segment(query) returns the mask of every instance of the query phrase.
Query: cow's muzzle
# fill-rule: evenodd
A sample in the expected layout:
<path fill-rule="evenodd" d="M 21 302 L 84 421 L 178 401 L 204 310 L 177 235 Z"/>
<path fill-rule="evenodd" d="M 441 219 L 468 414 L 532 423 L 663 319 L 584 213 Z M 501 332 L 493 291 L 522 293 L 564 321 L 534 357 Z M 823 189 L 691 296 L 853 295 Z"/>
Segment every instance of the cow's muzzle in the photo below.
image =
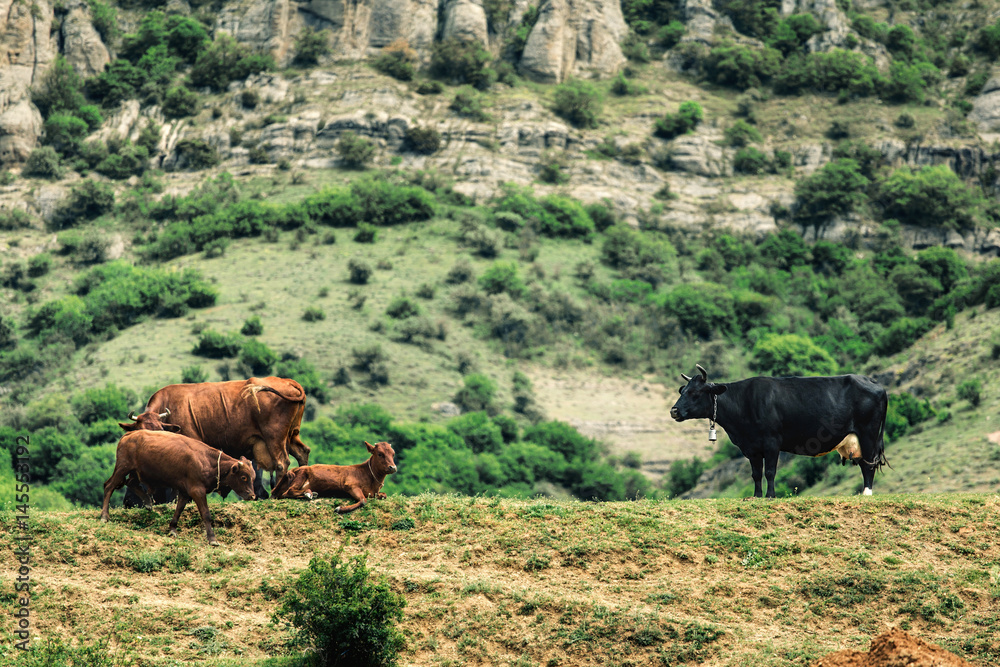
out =
<path fill-rule="evenodd" d="M 670 415 L 673 419 L 677 421 L 681 421 L 681 417 L 679 412 L 676 407 L 672 407 L 670 411 Z"/>
<path fill-rule="evenodd" d="M 388 470 L 389 474 L 393 474 L 397 472 L 397 466 L 393 465 L 391 465 Z"/>

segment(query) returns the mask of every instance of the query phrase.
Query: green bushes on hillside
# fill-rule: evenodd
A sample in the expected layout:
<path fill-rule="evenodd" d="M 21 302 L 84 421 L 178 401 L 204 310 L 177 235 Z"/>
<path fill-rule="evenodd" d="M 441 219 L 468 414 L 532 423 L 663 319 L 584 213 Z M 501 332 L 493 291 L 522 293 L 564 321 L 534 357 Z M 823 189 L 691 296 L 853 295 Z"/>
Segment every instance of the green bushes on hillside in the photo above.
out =
<path fill-rule="evenodd" d="M 655 134 L 666 139 L 671 139 L 677 136 L 691 132 L 703 119 L 703 111 L 699 103 L 692 101 L 687 101 L 681 104 L 676 114 L 667 114 L 655 123 Z"/>
<path fill-rule="evenodd" d="M 397 184 L 383 178 L 368 178 L 355 181 L 349 188 L 324 191 L 295 204 L 275 205 L 252 200 L 239 201 L 231 175 L 225 174 L 186 197 L 178 199 L 167 198 L 151 211 L 153 217 L 174 217 L 180 220 L 169 224 L 145 251 L 150 257 L 163 260 L 202 250 L 215 239 L 226 238 L 256 237 L 277 229 L 298 229 L 312 222 L 338 227 L 355 226 L 360 224 L 391 225 L 431 218 L 434 211 L 434 197 L 422 188 Z"/>
<path fill-rule="evenodd" d="M 311 560 L 307 569 L 287 591 L 274 615 L 275 622 L 283 621 L 294 627 L 296 644 L 316 652 L 319 664 L 328 667 L 343 665 L 357 665 L 361 667 L 392 667 L 398 663 L 399 654 L 406 644 L 404 636 L 396 626 L 403 619 L 404 597 L 393 591 L 385 577 L 375 578 L 367 567 L 365 556 L 359 556 L 343 562 L 338 553 L 326 561 L 317 557 Z"/>
<path fill-rule="evenodd" d="M 216 290 L 203 280 L 198 272 L 191 270 L 169 273 L 154 269 L 139 268 L 120 261 L 95 267 L 82 275 L 73 283 L 76 294 L 55 299 L 29 311 L 27 319 L 27 329 L 30 336 L 52 341 L 68 340 L 80 346 L 96 337 L 131 326 L 147 316 L 176 317 L 185 314 L 189 308 L 201 308 L 214 304 L 217 294 Z"/>

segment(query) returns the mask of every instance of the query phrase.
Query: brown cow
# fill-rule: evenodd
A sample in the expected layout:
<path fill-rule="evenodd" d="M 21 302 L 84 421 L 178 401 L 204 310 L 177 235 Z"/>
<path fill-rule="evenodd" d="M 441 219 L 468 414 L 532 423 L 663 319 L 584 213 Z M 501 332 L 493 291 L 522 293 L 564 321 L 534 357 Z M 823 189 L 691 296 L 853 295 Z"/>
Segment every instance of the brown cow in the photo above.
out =
<path fill-rule="evenodd" d="M 219 544 L 215 537 L 206 497 L 209 492 L 232 489 L 244 500 L 254 500 L 253 487 L 254 471 L 250 462 L 244 456 L 238 460 L 195 439 L 165 431 L 137 430 L 124 434 L 117 445 L 115 469 L 111 477 L 105 482 L 101 521 L 109 521 L 109 505 L 112 493 L 126 484 L 151 508 L 150 499 L 140 486 L 140 481 L 151 488 L 168 487 L 175 489 L 178 495 L 176 508 L 169 526 L 171 536 L 175 536 L 179 517 L 188 501 L 193 499 L 200 513 L 209 544 L 215 547 Z"/>
<path fill-rule="evenodd" d="M 294 468 L 280 481 L 273 491 L 272 498 L 306 498 L 310 500 L 320 497 L 331 497 L 355 499 L 355 504 L 336 508 L 336 513 L 349 513 L 363 506 L 368 498 L 384 499 L 386 495 L 380 492 L 387 475 L 395 473 L 397 469 L 394 460 L 395 452 L 389 442 L 379 442 L 374 445 L 364 442 L 372 456 L 364 463 L 348 466 L 326 465 L 316 465 Z"/>
<path fill-rule="evenodd" d="M 164 421 L 178 426 L 182 434 L 202 441 L 234 457 L 246 456 L 265 469 L 276 473 L 280 481 L 288 467 L 288 453 L 292 454 L 301 465 L 308 465 L 309 448 L 298 436 L 307 396 L 300 384 L 290 379 L 268 377 L 236 381 L 169 385 L 155 392 L 147 403 L 146 412 L 167 413 Z"/>

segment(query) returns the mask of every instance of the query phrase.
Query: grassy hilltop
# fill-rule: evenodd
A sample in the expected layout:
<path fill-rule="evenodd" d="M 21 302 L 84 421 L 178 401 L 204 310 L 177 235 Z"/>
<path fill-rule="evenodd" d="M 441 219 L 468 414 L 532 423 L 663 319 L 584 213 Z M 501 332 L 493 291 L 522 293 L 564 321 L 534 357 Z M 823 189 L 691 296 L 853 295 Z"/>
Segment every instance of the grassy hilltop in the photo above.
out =
<path fill-rule="evenodd" d="M 178 540 L 165 537 L 168 510 L 112 511 L 112 524 L 99 524 L 94 510 L 36 515 L 34 627 L 40 634 L 88 644 L 105 637 L 121 662 L 142 665 L 294 665 L 292 658 L 268 662 L 266 657 L 299 655 L 303 646 L 286 646 L 287 632 L 270 624 L 276 600 L 313 556 L 367 554 L 369 565 L 406 598 L 402 665 L 636 665 L 801 666 L 842 647 L 866 650 L 870 638 L 894 624 L 984 667 L 1000 661 L 998 601 L 997 495 L 953 494 L 840 499 L 793 499 L 768 502 L 712 501 L 589 503 L 433 496 L 391 497 L 346 517 L 335 516 L 332 503 L 268 502 L 213 505 L 221 548 L 208 548 L 193 510 L 184 514 Z M 18 665 L 9 645 L 0 661 Z M 13 530 L 9 513 L 3 515 L 4 532 Z"/>

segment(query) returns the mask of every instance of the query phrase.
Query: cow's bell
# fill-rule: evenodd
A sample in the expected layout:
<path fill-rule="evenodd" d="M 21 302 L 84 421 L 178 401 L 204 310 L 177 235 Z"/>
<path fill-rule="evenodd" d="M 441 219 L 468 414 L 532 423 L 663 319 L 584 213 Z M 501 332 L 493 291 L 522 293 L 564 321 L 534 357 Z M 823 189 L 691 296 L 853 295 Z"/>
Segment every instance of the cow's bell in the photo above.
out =
<path fill-rule="evenodd" d="M 709 438 L 708 438 L 710 442 L 714 442 L 717 441 L 717 433 L 715 428 L 710 428 L 709 431 Z"/>

